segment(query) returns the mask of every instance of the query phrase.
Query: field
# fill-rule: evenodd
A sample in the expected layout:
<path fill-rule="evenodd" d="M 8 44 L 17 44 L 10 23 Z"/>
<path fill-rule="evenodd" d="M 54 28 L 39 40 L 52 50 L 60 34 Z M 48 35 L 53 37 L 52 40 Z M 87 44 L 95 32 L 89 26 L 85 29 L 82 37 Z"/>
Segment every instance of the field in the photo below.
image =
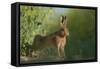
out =
<path fill-rule="evenodd" d="M 20 62 L 23 63 L 33 63 L 44 62 L 61 61 L 70 61 L 85 60 L 89 60 L 94 59 L 96 54 L 95 53 L 96 48 L 95 45 L 95 16 L 96 11 L 93 9 L 87 9 L 69 8 L 62 8 L 46 7 L 28 6 L 20 6 L 20 60 L 21 58 Z M 41 41 L 37 40 L 36 41 L 36 42 L 38 45 L 34 47 L 34 42 L 35 38 L 37 35 L 48 36 L 48 35 L 53 33 L 59 30 L 60 28 L 60 16 L 67 16 L 68 20 L 68 23 L 66 27 L 68 27 L 69 31 L 69 35 L 66 39 L 66 41 L 67 39 L 64 53 L 65 51 L 65 56 L 64 58 L 60 58 L 57 53 L 57 49 L 53 47 L 52 48 L 52 44 L 44 42 L 45 43 L 41 43 Z M 34 56 L 30 56 L 30 50 L 34 48 L 34 49 L 37 48 L 39 49 L 33 50 L 32 55 Z"/>

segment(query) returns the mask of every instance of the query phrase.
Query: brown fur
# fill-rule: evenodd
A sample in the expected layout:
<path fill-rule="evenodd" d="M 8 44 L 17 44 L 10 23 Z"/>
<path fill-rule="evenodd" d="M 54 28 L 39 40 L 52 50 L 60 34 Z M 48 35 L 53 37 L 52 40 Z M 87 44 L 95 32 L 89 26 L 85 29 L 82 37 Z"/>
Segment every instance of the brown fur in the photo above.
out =
<path fill-rule="evenodd" d="M 57 31 L 49 35 L 45 36 L 36 35 L 38 36 L 34 39 L 37 39 L 33 41 L 36 41 L 34 42 L 35 44 L 37 40 L 38 42 L 43 43 L 40 45 L 39 46 L 39 47 L 36 45 L 37 47 L 35 48 L 39 48 L 40 47 L 41 48 L 45 48 L 41 45 L 45 42 L 47 42 L 47 41 L 51 43 L 52 44 L 54 44 L 52 45 L 56 47 L 58 51 L 58 55 L 61 57 L 64 57 L 65 55 L 64 49 L 66 44 L 67 37 L 69 34 L 69 32 L 67 27 L 67 23 L 66 19 L 67 21 L 66 16 L 62 16 L 60 20 L 61 21 L 60 24 L 61 27 L 60 30 Z M 35 46 L 34 45 L 34 47 L 35 47 Z M 32 49 L 33 49 L 33 48 L 32 47 Z"/>

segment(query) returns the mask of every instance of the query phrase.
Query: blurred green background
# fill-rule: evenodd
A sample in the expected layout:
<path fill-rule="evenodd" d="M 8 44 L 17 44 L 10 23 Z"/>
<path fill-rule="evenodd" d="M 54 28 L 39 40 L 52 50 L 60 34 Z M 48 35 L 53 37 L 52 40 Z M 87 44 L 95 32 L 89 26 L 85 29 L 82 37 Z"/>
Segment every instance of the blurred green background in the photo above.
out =
<path fill-rule="evenodd" d="M 67 16 L 68 20 L 68 24 L 69 34 L 70 34 L 68 38 L 67 37 L 66 47 L 65 45 L 65 50 L 66 60 L 81 60 L 94 59 L 96 54 L 95 53 L 95 22 L 96 11 L 93 9 L 86 9 L 70 8 L 64 8 L 50 7 L 46 7 L 30 6 L 20 6 L 20 53 L 21 55 L 19 56 L 27 56 L 29 50 L 32 46 L 33 40 L 34 42 L 35 35 L 47 35 L 52 33 L 56 31 L 60 28 L 60 21 L 59 17 L 63 15 L 63 16 Z M 49 55 L 52 54 L 53 52 L 51 53 L 51 51 Z M 50 49 L 46 50 L 49 51 L 49 50 Z"/>

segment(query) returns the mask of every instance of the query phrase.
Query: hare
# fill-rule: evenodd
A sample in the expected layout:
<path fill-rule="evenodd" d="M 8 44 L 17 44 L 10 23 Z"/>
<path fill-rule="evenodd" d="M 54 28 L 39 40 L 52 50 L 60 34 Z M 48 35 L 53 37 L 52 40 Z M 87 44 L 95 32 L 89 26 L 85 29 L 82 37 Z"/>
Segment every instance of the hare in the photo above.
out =
<path fill-rule="evenodd" d="M 36 35 L 35 39 L 34 40 L 33 45 L 31 49 L 31 52 L 38 49 L 42 49 L 49 46 L 49 44 L 45 45 L 44 46 L 45 41 L 47 43 L 53 44 L 51 45 L 54 46 L 57 48 L 58 56 L 60 57 L 64 57 L 65 55 L 64 49 L 67 41 L 67 37 L 69 36 L 69 33 L 67 25 L 67 17 L 65 16 L 61 16 L 60 19 L 60 29 L 57 31 L 53 33 L 46 36 Z"/>

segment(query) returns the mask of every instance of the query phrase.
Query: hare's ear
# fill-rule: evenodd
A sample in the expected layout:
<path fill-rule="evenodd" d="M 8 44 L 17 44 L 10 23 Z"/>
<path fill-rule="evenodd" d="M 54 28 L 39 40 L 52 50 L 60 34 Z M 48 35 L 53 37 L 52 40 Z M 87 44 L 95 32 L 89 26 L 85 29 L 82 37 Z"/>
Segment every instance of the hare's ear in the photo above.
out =
<path fill-rule="evenodd" d="M 61 22 L 63 22 L 63 18 L 65 17 L 61 16 L 60 19 Z"/>
<path fill-rule="evenodd" d="M 68 19 L 66 15 L 64 18 L 67 23 Z"/>

